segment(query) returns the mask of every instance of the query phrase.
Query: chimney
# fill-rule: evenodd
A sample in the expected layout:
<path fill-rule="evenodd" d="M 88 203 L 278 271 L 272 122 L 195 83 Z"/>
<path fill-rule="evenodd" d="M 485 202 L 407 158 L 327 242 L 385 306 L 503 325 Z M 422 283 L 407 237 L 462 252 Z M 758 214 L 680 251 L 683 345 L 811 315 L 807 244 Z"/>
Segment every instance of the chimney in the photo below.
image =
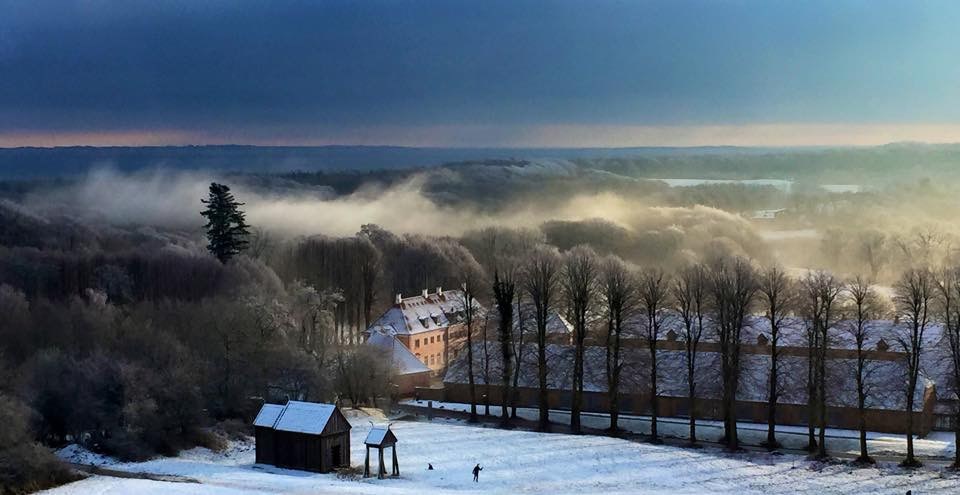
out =
<path fill-rule="evenodd" d="M 428 289 L 424 288 L 422 291 L 422 296 L 425 300 L 428 296 Z"/>
<path fill-rule="evenodd" d="M 442 287 L 440 286 L 439 285 L 436 289 L 436 293 L 438 297 L 442 297 L 443 295 Z"/>
<path fill-rule="evenodd" d="M 397 293 L 395 299 L 395 303 L 396 305 L 400 305 L 402 301 L 402 297 L 401 293 Z"/>

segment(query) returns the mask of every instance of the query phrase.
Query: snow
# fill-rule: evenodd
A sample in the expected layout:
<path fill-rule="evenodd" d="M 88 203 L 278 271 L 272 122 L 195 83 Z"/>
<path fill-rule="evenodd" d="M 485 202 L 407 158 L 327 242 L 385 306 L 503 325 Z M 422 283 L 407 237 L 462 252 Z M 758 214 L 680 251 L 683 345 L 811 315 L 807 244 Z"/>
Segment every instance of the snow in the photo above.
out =
<path fill-rule="evenodd" d="M 76 444 L 72 444 L 61 449 L 56 452 L 57 457 L 66 462 L 91 466 L 100 466 L 115 463 L 115 460 L 107 456 L 94 453 Z"/>
<path fill-rule="evenodd" d="M 956 451 L 953 432 L 933 431 L 923 438 L 914 438 L 915 453 L 917 457 L 951 459 Z M 828 449 L 832 454 L 854 457 L 859 454 L 859 431 L 827 427 L 826 434 Z M 868 448 L 872 455 L 903 456 L 906 451 L 906 435 L 871 432 L 867 432 Z M 807 441 L 807 426 L 776 425 L 778 441 L 787 449 L 803 449 Z M 738 421 L 738 436 L 746 446 L 759 446 L 766 440 L 767 424 Z M 689 423 L 687 418 L 659 417 L 657 430 L 666 438 L 688 439 Z M 650 417 L 645 416 L 621 415 L 618 424 L 622 429 L 636 433 L 649 434 Z M 722 435 L 723 425 L 721 421 L 697 420 L 698 439 L 715 439 Z M 601 413 L 582 413 L 582 425 L 589 428 L 604 429 L 609 426 L 609 416 Z M 431 401 L 435 410 L 470 411 L 470 404 Z M 550 410 L 550 421 L 569 424 L 569 411 Z M 539 411 L 534 408 L 518 408 L 518 417 L 533 421 L 538 419 Z M 427 408 L 429 402 L 409 400 L 402 403 L 406 405 Z M 491 405 L 491 416 L 500 416 L 500 407 Z M 482 413 L 484 409 L 482 405 L 478 405 L 478 412 Z"/>
<path fill-rule="evenodd" d="M 431 370 L 404 345 L 393 335 L 383 333 L 378 329 L 371 329 L 368 335 L 367 344 L 375 347 L 385 352 L 390 352 L 392 365 L 395 372 L 400 375 L 430 372 Z"/>
<path fill-rule="evenodd" d="M 249 442 L 234 443 L 227 452 L 217 453 L 195 448 L 176 458 L 163 458 L 142 463 L 110 465 L 112 469 L 187 477 L 200 483 L 182 483 L 113 478 L 98 476 L 44 492 L 48 495 L 101 494 L 221 494 L 230 495 L 267 493 L 357 494 L 413 495 L 427 493 L 487 494 L 518 493 L 583 494 L 669 493 L 674 494 L 709 493 L 767 494 L 786 493 L 880 493 L 901 494 L 910 489 L 917 493 L 948 493 L 960 490 L 960 477 L 931 468 L 907 473 L 887 464 L 875 468 L 855 469 L 843 464 L 826 465 L 809 462 L 798 456 L 749 453 L 730 455 L 715 449 L 686 449 L 665 445 L 653 445 L 602 436 L 550 434 L 469 426 L 447 422 L 394 421 L 392 428 L 398 439 L 398 454 L 402 476 L 398 479 L 342 478 L 332 474 L 318 474 L 254 465 L 254 453 Z M 362 466 L 364 450 L 363 441 L 371 427 L 364 417 L 355 416 L 351 442 L 353 466 Z M 484 468 L 479 483 L 472 483 L 471 468 L 479 462 Z M 431 471 L 426 469 L 429 462 L 436 468 Z"/>
<path fill-rule="evenodd" d="M 379 331 L 388 335 L 414 334 L 441 329 L 459 321 L 465 298 L 461 290 L 449 290 L 404 298 L 385 312 L 371 325 L 370 329 Z M 474 302 L 480 311 L 479 303 Z"/>
<path fill-rule="evenodd" d="M 387 435 L 388 431 L 389 431 L 387 427 L 373 427 L 369 432 L 364 442 L 365 444 L 370 445 L 374 445 L 378 446 L 382 444 Z"/>
<path fill-rule="evenodd" d="M 264 404 L 254 421 L 254 426 L 263 427 L 268 427 L 272 428 L 276 422 L 277 419 L 283 410 L 285 406 L 274 404 Z"/>
<path fill-rule="evenodd" d="M 273 429 L 280 431 L 294 432 L 318 435 L 322 433 L 336 407 L 330 404 L 325 404 L 295 401 L 288 401 L 273 425 Z"/>

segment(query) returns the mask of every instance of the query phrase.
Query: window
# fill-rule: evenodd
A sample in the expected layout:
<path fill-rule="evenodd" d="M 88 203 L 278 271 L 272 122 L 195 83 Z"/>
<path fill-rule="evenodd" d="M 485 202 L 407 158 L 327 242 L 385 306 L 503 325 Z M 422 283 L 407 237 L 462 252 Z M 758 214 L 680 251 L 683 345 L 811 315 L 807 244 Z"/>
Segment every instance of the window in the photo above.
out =
<path fill-rule="evenodd" d="M 430 365 L 434 365 L 435 363 L 435 359 L 433 355 L 431 355 L 429 361 L 430 361 Z"/>
<path fill-rule="evenodd" d="M 435 337 L 431 336 L 430 338 L 430 342 L 431 344 L 435 343 Z"/>
<path fill-rule="evenodd" d="M 420 346 L 420 339 L 416 339 L 415 342 L 415 348 L 419 348 Z"/>

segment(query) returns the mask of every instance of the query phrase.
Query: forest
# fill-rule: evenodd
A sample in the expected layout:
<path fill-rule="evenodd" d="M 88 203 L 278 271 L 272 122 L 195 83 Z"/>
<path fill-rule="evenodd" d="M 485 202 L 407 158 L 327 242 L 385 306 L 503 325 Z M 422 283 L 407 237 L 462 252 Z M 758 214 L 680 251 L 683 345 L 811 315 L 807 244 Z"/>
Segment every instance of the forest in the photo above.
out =
<path fill-rule="evenodd" d="M 684 316 L 684 341 L 694 348 L 706 332 L 718 336 L 722 348 L 724 397 L 731 410 L 739 376 L 740 333 L 748 315 L 767 315 L 773 328 L 790 315 L 810 321 L 811 410 L 825 403 L 824 353 L 841 315 L 869 320 L 896 316 L 913 324 L 903 343 L 907 356 L 920 355 L 924 329 L 937 322 L 953 340 L 960 330 L 960 291 L 953 183 L 945 181 L 876 185 L 860 193 L 831 194 L 817 189 L 815 179 L 803 178 L 792 191 L 732 183 L 678 188 L 639 176 L 622 163 L 493 160 L 405 172 L 363 173 L 359 179 L 327 174 L 223 174 L 204 172 L 95 170 L 79 178 L 3 182 L 0 192 L 0 418 L 0 485 L 12 494 L 53 485 L 71 476 L 48 450 L 73 442 L 122 459 L 143 459 L 199 445 L 214 447 L 243 432 L 262 402 L 291 398 L 371 405 L 389 398 L 390 368 L 362 344 L 362 331 L 399 295 L 436 287 L 463 288 L 500 319 L 490 334 L 508 344 L 514 317 L 533 322 L 528 343 L 537 347 L 550 308 L 563 313 L 576 329 L 574 381 L 583 368 L 582 350 L 591 335 L 609 348 L 607 376 L 616 395 L 618 338 L 625 320 L 641 321 L 648 342 L 657 342 L 665 311 Z M 212 179 L 230 184 L 249 225 L 228 256 L 216 254 L 201 215 Z M 770 224 L 750 220 L 752 210 L 783 207 L 789 213 Z M 817 235 L 783 239 L 768 232 L 813 230 Z M 727 445 L 737 448 L 735 420 L 728 415 Z M 823 448 L 824 414 L 810 421 L 821 428 L 818 448 Z M 919 369 L 911 364 L 908 376 L 915 388 Z M 503 363 L 511 363 L 510 345 L 502 345 Z M 953 357 L 960 365 L 960 336 Z M 650 388 L 657 390 L 655 367 Z M 657 365 L 655 345 L 649 363 Z"/>

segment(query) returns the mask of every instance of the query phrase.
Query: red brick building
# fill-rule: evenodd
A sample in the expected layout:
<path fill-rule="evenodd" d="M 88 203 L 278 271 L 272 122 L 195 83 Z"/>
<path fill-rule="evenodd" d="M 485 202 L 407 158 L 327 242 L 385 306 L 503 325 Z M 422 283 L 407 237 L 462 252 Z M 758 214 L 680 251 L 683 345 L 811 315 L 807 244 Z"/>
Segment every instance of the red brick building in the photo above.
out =
<path fill-rule="evenodd" d="M 408 349 L 417 359 L 435 373 L 443 370 L 466 335 L 463 319 L 464 295 L 460 290 L 445 291 L 439 286 L 434 293 L 430 293 L 425 288 L 419 296 L 407 297 L 397 294 L 394 305 L 381 315 L 367 330 L 368 334 L 375 332 L 394 337 Z M 473 304 L 477 307 L 478 303 L 474 300 Z"/>

